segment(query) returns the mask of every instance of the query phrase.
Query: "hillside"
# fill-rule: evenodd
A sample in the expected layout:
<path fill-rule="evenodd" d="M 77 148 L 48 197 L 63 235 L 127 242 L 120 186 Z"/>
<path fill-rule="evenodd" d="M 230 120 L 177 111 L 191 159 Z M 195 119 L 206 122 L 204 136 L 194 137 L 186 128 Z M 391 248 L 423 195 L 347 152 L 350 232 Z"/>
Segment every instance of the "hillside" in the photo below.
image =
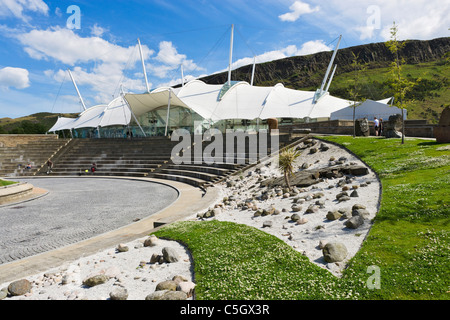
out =
<path fill-rule="evenodd" d="M 68 117 L 76 117 L 78 114 L 58 114 L 43 112 L 22 117 L 14 119 L 8 118 L 0 118 L 0 134 L 43 134 L 47 132 L 56 122 L 59 116 Z"/>
<path fill-rule="evenodd" d="M 399 55 L 406 60 L 406 64 L 403 68 L 404 74 L 412 80 L 422 79 L 419 83 L 407 97 L 411 102 L 408 112 L 408 119 L 425 119 L 432 123 L 437 123 L 441 113 L 445 106 L 450 104 L 450 37 L 425 41 L 409 40 Z M 330 88 L 330 93 L 335 96 L 343 98 L 348 98 L 349 85 L 348 81 L 352 76 L 352 52 L 359 56 L 360 63 L 366 63 L 367 69 L 363 76 L 364 88 L 363 96 L 367 99 L 378 100 L 386 98 L 392 95 L 386 83 L 390 64 L 394 58 L 383 42 L 370 44 L 340 49 L 336 57 L 337 70 Z M 258 86 L 272 86 L 281 82 L 285 87 L 300 90 L 314 91 L 320 86 L 333 52 L 321 52 L 312 55 L 291 57 L 256 65 L 254 84 Z M 0 119 L 0 133 L 45 133 L 56 121 L 58 114 L 42 112 L 25 117 L 15 119 L 5 118 Z M 232 71 L 233 80 L 245 81 L 250 82 L 252 66 L 248 65 Z M 228 76 L 227 71 L 199 79 L 210 84 L 222 84 L 226 82 Z M 71 117 L 77 116 L 73 114 L 62 116 Z"/>

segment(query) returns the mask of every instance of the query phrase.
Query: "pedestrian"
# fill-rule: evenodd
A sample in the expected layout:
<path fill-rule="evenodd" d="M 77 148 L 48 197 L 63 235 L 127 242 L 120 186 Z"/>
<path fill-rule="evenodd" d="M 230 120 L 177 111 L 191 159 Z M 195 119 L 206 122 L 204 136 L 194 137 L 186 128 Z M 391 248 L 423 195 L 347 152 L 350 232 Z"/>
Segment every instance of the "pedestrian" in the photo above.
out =
<path fill-rule="evenodd" d="M 53 162 L 49 159 L 47 162 L 47 175 L 52 172 L 53 164 Z"/>
<path fill-rule="evenodd" d="M 92 163 L 91 170 L 91 171 L 93 174 L 96 170 L 96 163 L 94 163 L 96 162 Z"/>
<path fill-rule="evenodd" d="M 374 116 L 374 124 L 375 136 L 378 136 L 379 134 L 379 121 L 376 116 L 375 118 Z"/>
<path fill-rule="evenodd" d="M 29 162 L 25 168 L 27 170 L 31 170 L 32 168 L 31 164 Z"/>
<path fill-rule="evenodd" d="M 379 136 L 382 136 L 384 133 L 384 125 L 383 120 L 381 117 L 379 120 Z"/>

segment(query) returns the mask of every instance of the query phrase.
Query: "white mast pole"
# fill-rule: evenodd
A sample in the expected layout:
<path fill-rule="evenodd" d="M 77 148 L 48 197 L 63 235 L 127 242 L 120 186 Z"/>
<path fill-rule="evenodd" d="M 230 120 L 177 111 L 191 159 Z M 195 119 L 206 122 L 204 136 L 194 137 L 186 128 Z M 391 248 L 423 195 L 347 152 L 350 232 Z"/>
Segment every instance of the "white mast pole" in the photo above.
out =
<path fill-rule="evenodd" d="M 140 54 L 143 70 L 145 81 L 148 94 L 150 91 L 149 83 L 148 82 L 147 75 L 146 71 L 145 64 L 143 56 L 142 47 L 139 39 L 138 37 L 138 42 Z"/>
<path fill-rule="evenodd" d="M 74 86 L 76 90 L 82 105 L 85 111 L 86 110 L 87 110 L 86 106 L 83 100 L 78 88 L 71 72 L 69 68 L 68 70 L 69 74 L 72 80 Z"/>
<path fill-rule="evenodd" d="M 254 57 L 253 62 L 252 74 L 251 79 L 251 86 L 253 86 L 254 80 L 255 71 L 256 57 Z"/>
<path fill-rule="evenodd" d="M 323 90 L 332 66 L 338 50 L 342 37 L 342 35 L 340 35 L 339 40 L 332 56 L 332 58 L 329 65 L 326 73 L 321 86 L 320 90 L 320 94 L 323 94 Z"/>
<path fill-rule="evenodd" d="M 166 119 L 165 136 L 167 136 L 169 123 L 170 108 L 171 104 L 171 92 L 172 92 L 170 88 L 169 90 L 169 94 L 168 107 Z"/>
<path fill-rule="evenodd" d="M 231 34 L 230 47 L 229 62 L 228 79 L 228 85 L 230 85 L 231 81 L 231 74 L 232 56 L 233 50 L 234 32 L 234 24 L 232 24 L 231 27 Z"/>
<path fill-rule="evenodd" d="M 334 76 L 337 66 L 336 64 L 335 66 L 332 73 L 329 81 L 325 90 L 325 92 L 328 92 L 330 86 Z"/>
<path fill-rule="evenodd" d="M 182 87 L 184 87 L 184 75 L 183 64 L 181 64 L 181 69 L 182 83 Z"/>

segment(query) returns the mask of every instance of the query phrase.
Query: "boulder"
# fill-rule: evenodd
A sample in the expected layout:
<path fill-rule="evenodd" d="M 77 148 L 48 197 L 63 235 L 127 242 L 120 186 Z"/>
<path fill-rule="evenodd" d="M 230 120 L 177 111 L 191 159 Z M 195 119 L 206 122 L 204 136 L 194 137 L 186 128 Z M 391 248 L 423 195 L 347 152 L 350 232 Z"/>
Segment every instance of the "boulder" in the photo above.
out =
<path fill-rule="evenodd" d="M 195 288 L 196 284 L 190 281 L 183 281 L 178 284 L 176 290 L 179 291 L 180 291 L 186 294 L 188 298 L 192 296 Z"/>
<path fill-rule="evenodd" d="M 99 274 L 101 275 L 96 275 L 89 277 L 83 281 L 83 285 L 87 286 L 88 287 L 93 287 L 102 284 L 106 283 L 110 278 L 107 276 L 103 274 Z"/>
<path fill-rule="evenodd" d="M 361 176 L 368 174 L 369 172 L 368 168 L 364 166 L 360 165 L 338 165 L 317 169 L 299 171 L 294 173 L 290 178 L 291 185 L 297 187 L 309 187 L 318 183 L 321 182 L 321 178 L 326 178 L 330 179 L 339 178 L 343 176 L 344 174 L 348 175 Z M 271 188 L 280 187 L 286 187 L 284 176 L 279 177 L 267 179 L 261 182 L 261 187 L 267 187 Z M 288 190 L 282 192 L 287 193 L 285 197 L 290 197 L 289 190 Z"/>
<path fill-rule="evenodd" d="M 339 200 L 339 198 L 343 197 L 344 196 L 348 196 L 348 193 L 346 191 L 342 191 L 344 192 L 341 192 L 336 195 L 336 199 Z"/>
<path fill-rule="evenodd" d="M 325 151 L 329 150 L 329 146 L 323 143 L 321 143 L 320 147 L 320 151 L 325 152 Z"/>
<path fill-rule="evenodd" d="M 298 214 L 294 214 L 291 216 L 291 220 L 295 222 L 300 219 L 300 216 Z"/>
<path fill-rule="evenodd" d="M 352 229 L 356 229 L 364 224 L 364 218 L 361 216 L 353 216 L 345 222 L 345 226 Z"/>
<path fill-rule="evenodd" d="M 154 235 L 152 235 L 144 241 L 144 247 L 151 247 L 156 246 L 158 242 L 158 238 Z"/>
<path fill-rule="evenodd" d="M 350 197 L 359 197 L 359 195 L 357 191 L 355 190 L 354 189 L 350 195 Z"/>
<path fill-rule="evenodd" d="M 189 281 L 187 278 L 182 275 L 177 275 L 173 277 L 172 280 L 176 282 L 178 284 L 182 282 L 186 282 Z"/>
<path fill-rule="evenodd" d="M 127 300 L 128 298 L 128 293 L 127 289 L 120 287 L 115 287 L 110 293 L 110 299 L 113 300 Z"/>
<path fill-rule="evenodd" d="M 355 135 L 358 136 L 369 136 L 370 134 L 370 130 L 369 123 L 367 118 L 363 118 L 361 119 L 355 119 Z"/>
<path fill-rule="evenodd" d="M 322 249 L 323 249 L 328 242 L 329 241 L 324 240 L 320 240 L 319 243 L 319 248 Z"/>
<path fill-rule="evenodd" d="M 163 257 L 166 262 L 170 263 L 174 263 L 178 261 L 179 260 L 179 256 L 177 252 L 174 248 L 166 247 L 165 246 L 162 250 Z"/>
<path fill-rule="evenodd" d="M 300 225 L 306 224 L 308 221 L 309 220 L 305 217 L 301 217 L 301 218 L 297 220 L 297 224 Z"/>
<path fill-rule="evenodd" d="M 159 255 L 155 253 L 153 253 L 150 259 L 150 264 L 161 263 L 165 262 L 164 261 L 164 259 L 162 255 Z"/>
<path fill-rule="evenodd" d="M 370 213 L 365 209 L 353 209 L 352 212 L 352 216 L 360 216 L 364 219 L 369 219 Z"/>
<path fill-rule="evenodd" d="M 176 291 L 177 287 L 177 282 L 176 282 L 172 280 L 167 280 L 165 281 L 161 281 L 163 282 L 158 283 L 155 290 L 158 291 L 167 290 L 172 291 Z"/>
<path fill-rule="evenodd" d="M 440 119 L 438 124 L 434 129 L 434 134 L 437 143 L 449 143 L 450 141 L 450 106 L 447 106 L 443 111 L 441 114 Z"/>
<path fill-rule="evenodd" d="M 305 213 L 315 213 L 319 211 L 319 207 L 315 205 L 311 205 L 306 209 Z"/>
<path fill-rule="evenodd" d="M 263 228 L 270 227 L 272 227 L 273 223 L 273 222 L 269 220 L 270 221 L 264 221 L 263 226 Z"/>
<path fill-rule="evenodd" d="M 22 279 L 22 280 L 15 281 L 11 283 L 8 287 L 8 291 L 11 296 L 20 296 L 30 292 L 32 287 L 30 282 L 26 279 Z"/>
<path fill-rule="evenodd" d="M 338 201 L 339 202 L 348 201 L 352 199 L 348 196 L 343 196 L 339 198 Z"/>
<path fill-rule="evenodd" d="M 390 116 L 389 119 L 385 125 L 384 134 L 386 138 L 401 138 L 402 136 L 401 130 L 402 128 L 402 121 L 401 114 L 397 114 Z"/>
<path fill-rule="evenodd" d="M 127 252 L 129 250 L 128 246 L 127 246 L 123 244 L 119 244 L 117 248 L 117 251 L 120 252 Z"/>
<path fill-rule="evenodd" d="M 335 210 L 336 211 L 330 211 L 328 212 L 326 217 L 327 219 L 332 221 L 340 219 L 342 216 L 342 215 L 339 211 Z"/>
<path fill-rule="evenodd" d="M 339 262 L 343 261 L 346 257 L 348 253 L 348 251 L 344 244 L 337 242 L 333 242 L 331 243 L 327 243 L 322 250 L 325 261 L 329 263 L 334 262 Z"/>
<path fill-rule="evenodd" d="M 157 291 L 153 293 L 148 295 L 145 299 L 146 300 L 185 300 L 188 298 L 186 293 L 181 291 L 161 290 L 162 291 Z"/>

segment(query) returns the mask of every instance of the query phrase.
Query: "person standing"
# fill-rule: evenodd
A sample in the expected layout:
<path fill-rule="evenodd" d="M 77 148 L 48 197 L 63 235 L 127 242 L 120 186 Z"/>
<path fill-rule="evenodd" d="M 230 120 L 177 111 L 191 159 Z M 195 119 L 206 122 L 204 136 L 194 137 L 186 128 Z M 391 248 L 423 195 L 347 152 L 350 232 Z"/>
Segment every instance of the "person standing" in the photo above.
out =
<path fill-rule="evenodd" d="M 378 136 L 379 134 L 379 121 L 376 116 L 375 118 L 374 116 L 374 124 L 375 136 Z"/>
<path fill-rule="evenodd" d="M 378 135 L 381 136 L 382 136 L 384 132 L 384 127 L 383 120 L 381 117 L 379 120 L 379 131 Z"/>
<path fill-rule="evenodd" d="M 49 159 L 47 162 L 47 174 L 51 173 L 52 171 L 53 166 L 53 162 Z"/>

